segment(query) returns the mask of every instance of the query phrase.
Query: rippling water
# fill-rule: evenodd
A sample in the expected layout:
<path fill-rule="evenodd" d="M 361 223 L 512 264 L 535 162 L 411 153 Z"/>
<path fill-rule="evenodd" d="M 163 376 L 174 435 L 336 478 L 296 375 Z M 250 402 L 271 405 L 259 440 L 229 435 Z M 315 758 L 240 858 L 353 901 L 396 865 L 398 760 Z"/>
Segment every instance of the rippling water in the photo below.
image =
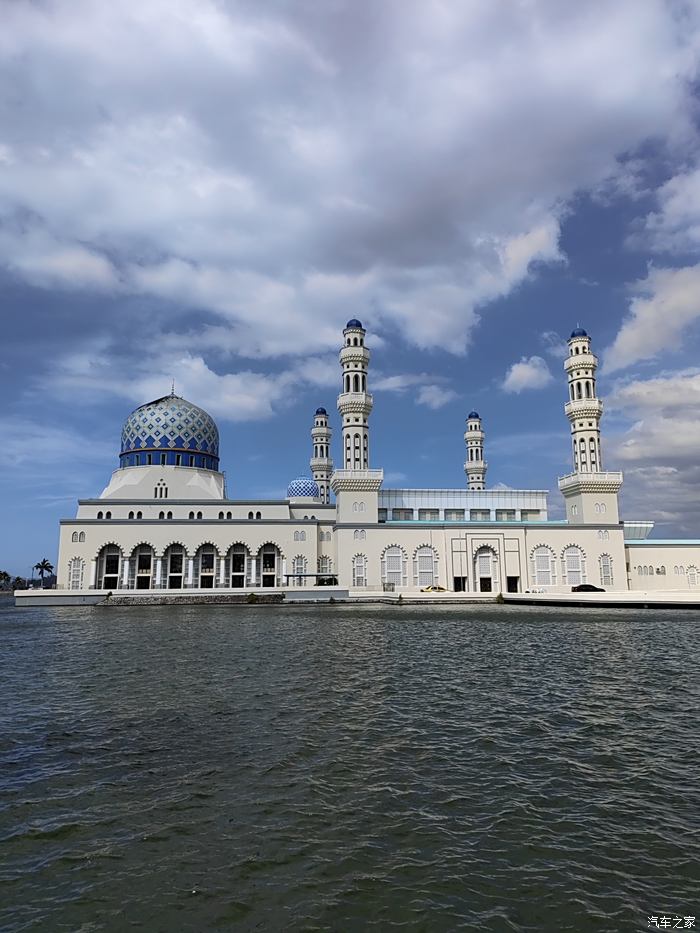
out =
<path fill-rule="evenodd" d="M 700 613 L 558 610 L 477 606 L 465 610 L 386 607 L 221 607 L 0 609 L 0 928 L 4 931 L 296 931 L 431 930 L 606 931 L 646 929 L 651 914 L 699 915 L 700 822 L 698 688 Z"/>

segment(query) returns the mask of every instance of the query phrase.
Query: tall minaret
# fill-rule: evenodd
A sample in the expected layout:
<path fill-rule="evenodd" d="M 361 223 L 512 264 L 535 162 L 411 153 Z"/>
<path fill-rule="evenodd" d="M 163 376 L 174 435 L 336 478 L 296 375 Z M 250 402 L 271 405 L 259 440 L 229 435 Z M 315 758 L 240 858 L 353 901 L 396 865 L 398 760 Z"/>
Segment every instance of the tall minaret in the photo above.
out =
<path fill-rule="evenodd" d="M 343 460 L 344 469 L 353 471 L 369 469 L 369 439 L 368 418 L 373 406 L 372 396 L 367 392 L 367 374 L 370 356 L 364 342 L 366 332 L 359 320 L 351 319 L 344 330 L 344 345 L 340 352 L 339 358 L 343 371 L 343 390 L 338 397 L 338 410 L 342 418 Z"/>
<path fill-rule="evenodd" d="M 471 411 L 467 419 L 467 428 L 464 435 L 466 450 L 466 460 L 464 466 L 467 479 L 467 488 L 471 491 L 482 491 L 485 487 L 485 479 L 487 464 L 484 459 L 484 434 L 480 417 L 476 411 Z"/>
<path fill-rule="evenodd" d="M 330 453 L 330 447 L 332 432 L 328 422 L 328 415 L 325 408 L 319 407 L 315 412 L 314 423 L 311 433 L 313 444 L 313 453 L 310 463 L 313 479 L 319 487 L 321 502 L 327 505 L 330 501 L 330 480 L 333 469 L 333 463 Z"/>
<path fill-rule="evenodd" d="M 599 359 L 590 351 L 590 338 L 584 329 L 578 327 L 572 331 L 568 342 L 569 354 L 564 364 L 568 379 L 569 400 L 565 406 L 565 411 L 571 426 L 573 465 L 574 472 L 595 473 L 603 471 L 600 440 L 600 421 L 604 407 L 596 394 L 596 372 Z"/>
<path fill-rule="evenodd" d="M 559 479 L 559 487 L 565 499 L 567 520 L 572 523 L 615 525 L 619 523 L 618 493 L 624 480 L 621 472 L 603 471 L 600 437 L 600 422 L 604 406 L 596 394 L 596 375 L 598 360 L 590 349 L 590 338 L 585 330 L 578 326 L 572 331 L 568 344 L 568 355 L 564 363 L 568 381 L 569 398 L 565 406 L 565 412 L 570 424 L 573 466 L 573 472 Z"/>

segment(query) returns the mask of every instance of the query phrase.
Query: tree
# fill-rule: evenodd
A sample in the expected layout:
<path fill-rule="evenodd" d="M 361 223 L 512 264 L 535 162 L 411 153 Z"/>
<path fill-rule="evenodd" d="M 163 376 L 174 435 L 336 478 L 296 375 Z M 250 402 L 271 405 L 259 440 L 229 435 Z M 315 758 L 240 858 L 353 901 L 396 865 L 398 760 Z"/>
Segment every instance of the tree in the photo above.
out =
<path fill-rule="evenodd" d="M 35 564 L 33 569 L 37 570 L 41 579 L 42 585 L 42 589 L 44 582 L 44 575 L 47 574 L 49 575 L 53 573 L 54 568 L 47 558 L 43 558 L 41 561 Z"/>
<path fill-rule="evenodd" d="M 19 590 L 27 588 L 27 580 L 17 575 L 12 581 L 12 590 Z"/>
<path fill-rule="evenodd" d="M 10 589 L 11 579 L 10 574 L 6 571 L 2 570 L 0 573 L 0 590 Z"/>

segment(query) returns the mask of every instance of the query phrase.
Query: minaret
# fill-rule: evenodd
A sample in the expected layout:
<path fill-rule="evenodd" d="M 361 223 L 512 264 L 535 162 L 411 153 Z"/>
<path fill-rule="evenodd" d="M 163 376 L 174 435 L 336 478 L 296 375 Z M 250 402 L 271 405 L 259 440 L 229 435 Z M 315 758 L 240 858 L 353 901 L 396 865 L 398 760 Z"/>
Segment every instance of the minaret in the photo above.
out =
<path fill-rule="evenodd" d="M 466 460 L 464 466 L 467 479 L 467 488 L 471 491 L 482 491 L 485 487 L 485 479 L 487 464 L 484 460 L 484 434 L 480 417 L 476 411 L 471 411 L 467 418 L 467 428 L 464 435 L 466 450 Z"/>
<path fill-rule="evenodd" d="M 367 374 L 370 356 L 364 342 L 366 332 L 359 320 L 351 319 L 344 330 L 344 345 L 340 352 L 339 358 L 343 371 L 343 390 L 338 397 L 338 410 L 342 418 L 343 462 L 344 469 L 353 471 L 369 469 L 369 438 L 368 419 L 373 403 L 372 397 L 367 391 Z"/>
<path fill-rule="evenodd" d="M 568 378 L 569 400 L 564 408 L 571 426 L 573 468 L 575 472 L 593 473 L 602 472 L 600 436 L 600 421 L 604 407 L 596 394 L 596 372 L 599 359 L 590 351 L 590 338 L 584 329 L 577 327 L 572 333 L 568 342 L 569 354 L 564 364 Z"/>
<path fill-rule="evenodd" d="M 567 519 L 572 523 L 617 525 L 619 521 L 618 493 L 624 479 L 621 472 L 603 471 L 601 452 L 600 428 L 603 406 L 596 393 L 597 357 L 591 352 L 589 335 L 579 325 L 572 331 L 568 344 L 568 355 L 563 366 L 567 374 L 569 398 L 565 406 L 565 412 L 570 424 L 573 473 L 559 479 L 559 487 L 565 499 Z"/>
<path fill-rule="evenodd" d="M 333 469 L 333 463 L 330 453 L 330 447 L 332 432 L 328 422 L 328 415 L 325 408 L 319 407 L 315 412 L 314 423 L 311 433 L 313 444 L 313 453 L 310 463 L 313 479 L 319 487 L 321 502 L 327 505 L 330 501 L 330 480 Z"/>

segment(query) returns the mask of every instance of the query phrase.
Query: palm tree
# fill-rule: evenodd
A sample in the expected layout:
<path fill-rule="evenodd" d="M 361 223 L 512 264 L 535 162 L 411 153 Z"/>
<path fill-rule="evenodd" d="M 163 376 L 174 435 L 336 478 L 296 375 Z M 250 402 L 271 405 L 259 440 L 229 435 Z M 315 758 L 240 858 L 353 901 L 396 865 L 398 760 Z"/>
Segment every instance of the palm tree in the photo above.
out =
<path fill-rule="evenodd" d="M 53 573 L 54 568 L 47 558 L 43 558 L 41 561 L 34 565 L 33 569 L 37 570 L 41 579 L 41 584 L 43 589 L 44 581 L 44 575 Z"/>
<path fill-rule="evenodd" d="M 11 581 L 11 575 L 6 571 L 2 570 L 0 573 L 0 590 L 9 589 Z"/>

